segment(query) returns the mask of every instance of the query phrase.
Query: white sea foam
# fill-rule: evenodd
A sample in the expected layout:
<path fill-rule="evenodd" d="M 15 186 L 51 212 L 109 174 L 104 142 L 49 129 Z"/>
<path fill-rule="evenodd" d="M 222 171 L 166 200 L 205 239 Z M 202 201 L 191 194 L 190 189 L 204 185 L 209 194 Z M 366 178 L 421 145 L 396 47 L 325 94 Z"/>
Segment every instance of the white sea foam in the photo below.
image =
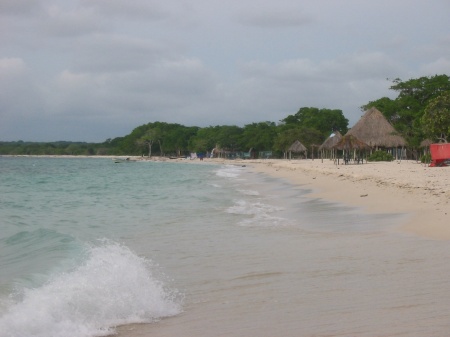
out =
<path fill-rule="evenodd" d="M 208 185 L 213 187 L 216 188 L 221 188 L 222 186 L 218 184 L 214 183 L 208 183 Z"/>
<path fill-rule="evenodd" d="M 238 189 L 239 192 L 245 195 L 253 196 L 257 196 L 261 194 L 259 192 L 254 190 Z"/>
<path fill-rule="evenodd" d="M 56 275 L 44 285 L 38 288 L 24 290 L 16 301 L 0 319 L 0 333 L 2 337 L 50 337 L 69 336 L 74 337 L 103 336 L 114 333 L 114 327 L 128 323 L 153 322 L 163 317 L 172 316 L 181 312 L 181 301 L 176 292 L 168 290 L 162 282 L 154 277 L 150 261 L 139 257 L 126 247 L 115 243 L 105 242 L 99 246 L 89 248 L 86 260 L 77 268 L 70 272 Z"/>
<path fill-rule="evenodd" d="M 242 168 L 238 166 L 232 165 L 226 165 L 222 167 L 216 172 L 217 176 L 221 177 L 230 178 L 238 178 L 242 170 Z"/>
<path fill-rule="evenodd" d="M 272 215 L 272 213 L 280 212 L 284 208 L 272 205 L 266 204 L 259 201 L 257 202 L 250 202 L 246 200 L 237 200 L 234 205 L 228 208 L 226 212 L 233 214 L 247 215 L 247 217 L 239 222 L 240 225 L 244 225 L 251 226 L 251 225 L 268 227 L 284 225 L 288 225 L 288 220 L 282 217 Z"/>

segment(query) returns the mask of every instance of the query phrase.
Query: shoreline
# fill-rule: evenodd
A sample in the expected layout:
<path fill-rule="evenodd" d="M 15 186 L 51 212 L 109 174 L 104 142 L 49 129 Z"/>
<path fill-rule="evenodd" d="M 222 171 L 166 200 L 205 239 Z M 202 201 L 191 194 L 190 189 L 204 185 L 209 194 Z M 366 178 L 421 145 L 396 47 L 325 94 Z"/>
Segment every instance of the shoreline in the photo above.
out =
<path fill-rule="evenodd" d="M 357 165 L 335 165 L 332 160 L 326 159 L 288 160 L 273 159 L 275 160 L 221 160 L 225 164 L 237 164 L 249 166 L 253 171 L 285 179 L 294 184 L 309 188 L 313 191 L 308 197 L 319 198 L 345 205 L 360 207 L 364 212 L 379 213 L 405 214 L 404 220 L 397 226 L 400 232 L 412 234 L 425 238 L 436 240 L 450 240 L 450 167 L 429 167 L 415 161 L 373 162 Z M 220 160 L 212 159 L 204 162 L 217 162 Z"/>
<path fill-rule="evenodd" d="M 256 236 L 264 249 L 259 251 L 252 247 L 247 250 L 239 249 L 235 259 L 217 264 L 221 272 L 219 279 L 213 273 L 192 288 L 183 284 L 200 298 L 192 297 L 183 314 L 162 320 L 160 324 L 145 326 L 131 333 L 135 326 L 125 326 L 118 330 L 119 336 L 142 335 L 177 336 L 183 333 L 201 336 L 221 332 L 225 335 L 245 336 L 252 335 L 274 335 L 297 336 L 299 329 L 308 335 L 361 334 L 414 334 L 424 324 L 431 329 L 447 303 L 445 299 L 436 302 L 436 296 L 446 291 L 446 282 L 435 282 L 436 272 L 444 281 L 447 277 L 441 273 L 447 250 L 447 242 L 434 240 L 450 240 L 448 216 L 450 168 L 432 168 L 413 161 L 368 163 L 360 165 L 336 165 L 330 160 L 228 160 L 222 159 L 180 160 L 174 162 L 196 165 L 231 165 L 244 168 L 247 173 L 278 178 L 291 184 L 287 189 L 299 187 L 313 191 L 301 197 L 319 198 L 339 204 L 359 207 L 357 214 L 371 213 L 393 214 L 393 221 L 388 221 L 389 227 L 381 225 L 383 234 L 347 233 L 340 235 L 295 230 L 277 231 L 246 231 L 239 233 L 242 237 Z M 377 322 L 386 318 L 388 313 L 390 321 L 381 327 Z M 434 310 L 437 302 L 443 302 L 442 307 Z M 245 268 L 239 269 L 238 261 L 244 263 Z M 411 319 L 422 322 L 413 326 Z M 235 250 L 236 245 L 232 243 L 230 252 Z M 270 318 L 278 324 L 270 324 Z M 229 256 L 221 251 L 219 255 Z M 260 179 L 262 185 L 266 179 Z M 432 220 L 433 226 L 427 224 Z"/>
<path fill-rule="evenodd" d="M 1 156 L 6 157 L 78 158 L 129 158 L 133 161 L 146 161 L 199 164 L 216 164 L 243 165 L 257 172 L 285 179 L 294 184 L 306 187 L 314 191 L 307 196 L 314 198 L 319 198 L 345 205 L 360 207 L 364 212 L 379 213 L 405 214 L 404 220 L 397 226 L 400 232 L 412 234 L 425 238 L 436 240 L 450 240 L 450 167 L 433 167 L 414 161 L 408 160 L 388 162 L 370 162 L 362 164 L 336 165 L 332 159 L 304 159 L 298 160 L 276 159 L 239 159 L 231 160 L 219 158 L 206 158 L 202 161 L 196 159 L 192 160 L 179 158 L 128 156 L 41 156 L 21 155 L 19 156 Z"/>

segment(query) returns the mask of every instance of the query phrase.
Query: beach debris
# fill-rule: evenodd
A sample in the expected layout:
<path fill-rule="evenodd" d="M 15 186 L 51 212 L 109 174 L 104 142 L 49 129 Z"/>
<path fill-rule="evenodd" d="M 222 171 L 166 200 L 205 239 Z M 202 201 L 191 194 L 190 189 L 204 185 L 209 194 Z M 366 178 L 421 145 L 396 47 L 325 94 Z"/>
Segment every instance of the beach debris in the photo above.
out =
<path fill-rule="evenodd" d="M 367 194 L 364 194 L 360 195 L 360 197 L 367 197 L 369 195 Z"/>

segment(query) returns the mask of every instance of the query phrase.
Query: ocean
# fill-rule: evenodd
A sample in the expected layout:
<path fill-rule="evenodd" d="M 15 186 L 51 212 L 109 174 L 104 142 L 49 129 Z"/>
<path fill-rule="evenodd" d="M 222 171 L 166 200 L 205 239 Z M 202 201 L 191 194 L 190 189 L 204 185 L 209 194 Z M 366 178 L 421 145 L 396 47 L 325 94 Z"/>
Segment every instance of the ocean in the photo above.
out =
<path fill-rule="evenodd" d="M 396 229 L 406 215 L 398 214 L 367 214 L 362 210 L 310 197 L 308 187 L 291 185 L 288 181 L 260 174 L 243 164 L 229 165 L 204 162 L 162 162 L 146 161 L 118 163 L 102 158 L 72 158 L 0 157 L 0 337 L 83 337 L 116 335 L 121 336 L 396 336 L 446 336 L 450 334 L 450 242 L 429 240 L 402 233 Z"/>

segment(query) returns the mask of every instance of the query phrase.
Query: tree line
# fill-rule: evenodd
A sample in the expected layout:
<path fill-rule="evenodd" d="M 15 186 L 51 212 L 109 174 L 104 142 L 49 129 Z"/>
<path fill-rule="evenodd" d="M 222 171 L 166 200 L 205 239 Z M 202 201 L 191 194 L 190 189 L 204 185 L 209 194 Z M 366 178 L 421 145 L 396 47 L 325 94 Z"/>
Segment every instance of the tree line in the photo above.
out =
<path fill-rule="evenodd" d="M 330 109 L 311 107 L 302 107 L 294 115 L 289 115 L 278 122 L 268 121 L 251 123 L 241 127 L 234 125 L 220 125 L 206 127 L 186 126 L 174 123 L 154 122 L 138 126 L 128 135 L 107 140 L 101 143 L 63 142 L 38 143 L 34 142 L 0 142 L 0 154 L 7 155 L 107 155 L 184 156 L 192 152 L 206 153 L 215 148 L 229 153 L 255 151 L 272 151 L 275 157 L 283 157 L 292 143 L 299 139 L 308 149 L 321 144 L 334 130 L 344 134 L 348 131 L 348 122 L 341 109 Z M 362 112 L 374 106 L 380 110 L 400 135 L 406 139 L 409 147 L 415 150 L 426 137 L 433 141 L 446 141 L 450 131 L 450 78 L 446 75 L 436 75 L 431 77 L 424 77 L 403 81 L 399 79 L 393 80 L 390 89 L 399 93 L 395 99 L 384 97 L 361 106 Z"/>

